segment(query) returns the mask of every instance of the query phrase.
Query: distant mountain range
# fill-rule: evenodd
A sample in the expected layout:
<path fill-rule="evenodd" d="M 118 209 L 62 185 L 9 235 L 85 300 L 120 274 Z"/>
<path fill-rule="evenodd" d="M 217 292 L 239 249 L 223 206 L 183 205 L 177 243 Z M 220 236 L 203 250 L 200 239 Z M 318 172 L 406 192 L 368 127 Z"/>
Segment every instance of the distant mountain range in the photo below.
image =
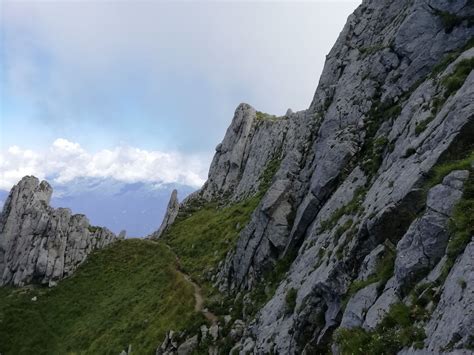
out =
<path fill-rule="evenodd" d="M 194 191 L 193 187 L 176 184 L 136 183 L 125 183 L 112 179 L 82 178 L 63 184 L 54 183 L 54 179 L 47 179 L 55 190 L 50 204 L 54 207 L 66 207 L 71 209 L 73 213 L 85 214 L 93 225 L 105 226 L 117 234 L 124 228 L 127 232 L 127 236 L 144 237 L 159 228 L 172 190 L 176 188 L 180 200 L 184 199 L 188 194 Z M 0 190 L 0 204 L 3 205 L 8 195 L 8 191 Z"/>

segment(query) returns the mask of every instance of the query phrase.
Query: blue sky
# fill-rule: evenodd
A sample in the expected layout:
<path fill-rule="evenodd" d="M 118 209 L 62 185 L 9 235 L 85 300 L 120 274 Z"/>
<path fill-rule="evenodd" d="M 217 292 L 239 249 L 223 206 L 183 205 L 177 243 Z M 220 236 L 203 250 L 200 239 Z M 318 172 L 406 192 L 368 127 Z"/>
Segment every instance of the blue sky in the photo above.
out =
<path fill-rule="evenodd" d="M 132 183 L 145 181 L 186 184 L 197 187 L 205 179 L 214 148 L 222 139 L 236 106 L 241 102 L 248 102 L 259 110 L 280 115 L 290 108 L 295 111 L 307 108 L 312 98 L 325 58 L 349 15 L 361 1 L 301 2 L 256 2 L 68 1 L 4 1 L 0 2 L 0 134 L 0 189 L 7 189 L 23 175 L 34 174 L 42 178 L 51 177 L 65 183 L 79 177 L 108 177 Z"/>

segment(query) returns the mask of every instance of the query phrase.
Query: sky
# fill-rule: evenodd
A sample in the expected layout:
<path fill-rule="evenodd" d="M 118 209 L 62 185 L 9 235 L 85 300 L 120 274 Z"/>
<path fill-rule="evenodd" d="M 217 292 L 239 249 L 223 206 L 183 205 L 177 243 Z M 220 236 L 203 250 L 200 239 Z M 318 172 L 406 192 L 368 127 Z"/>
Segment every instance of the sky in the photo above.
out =
<path fill-rule="evenodd" d="M 32 174 L 64 184 L 79 178 L 111 178 L 128 183 L 146 182 L 183 184 L 197 188 L 205 181 L 215 147 L 222 139 L 238 104 L 246 101 L 260 111 L 282 116 L 289 107 L 294 111 L 306 109 L 311 101 L 327 54 L 337 38 L 349 15 L 361 1 L 261 2 L 121 1 L 100 0 L 92 1 L 17 1 L 1 0 L 0 8 L 0 190 L 9 190 L 23 175 Z"/>

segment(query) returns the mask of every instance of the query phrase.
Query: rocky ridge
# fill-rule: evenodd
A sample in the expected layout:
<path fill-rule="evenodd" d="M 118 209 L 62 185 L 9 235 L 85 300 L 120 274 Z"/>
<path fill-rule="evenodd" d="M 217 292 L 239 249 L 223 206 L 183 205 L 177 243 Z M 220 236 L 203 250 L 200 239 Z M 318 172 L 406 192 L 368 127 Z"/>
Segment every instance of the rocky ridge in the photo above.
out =
<path fill-rule="evenodd" d="M 32 176 L 26 176 L 16 185 L 12 189 L 5 203 L 0 219 L 0 286 L 8 285 L 21 286 L 32 283 L 39 283 L 54 286 L 59 280 L 72 274 L 93 250 L 103 248 L 116 240 L 125 238 L 125 231 L 117 236 L 106 228 L 91 226 L 86 216 L 79 214 L 73 215 L 69 209 L 63 208 L 55 209 L 49 206 L 50 201 L 53 190 L 45 180 L 40 183 L 38 179 Z"/>
<path fill-rule="evenodd" d="M 454 238 L 449 228 L 455 204 L 472 196 L 463 192 L 467 180 L 470 187 L 473 172 L 474 102 L 474 47 L 474 3 L 465 0 L 445 1 L 372 1 L 366 0 L 352 14 L 329 55 L 312 102 L 307 110 L 278 117 L 259 112 L 247 104 L 239 105 L 222 143 L 218 145 L 205 186 L 182 203 L 194 201 L 240 201 L 264 189 L 263 198 L 236 243 L 212 278 L 221 291 L 250 299 L 253 291 L 265 284 L 266 277 L 283 261 L 291 264 L 276 289 L 254 318 L 246 319 L 246 335 L 236 346 L 235 350 L 259 353 L 311 353 L 325 351 L 331 346 L 334 353 L 345 352 L 343 335 L 360 329 L 370 336 L 382 331 L 393 309 L 416 310 L 424 315 L 411 321 L 414 334 L 425 334 L 409 342 L 401 339 L 396 348 L 410 354 L 419 351 L 407 346 L 418 340 L 417 347 L 436 353 L 473 349 L 474 317 L 471 275 L 474 271 L 468 259 L 472 243 L 465 243 L 455 256 L 449 245 Z M 463 160 L 460 169 L 447 168 L 442 180 L 431 186 L 436 167 Z M 462 279 L 461 286 L 454 287 L 456 277 Z M 272 170 L 270 182 L 265 176 Z M 462 300 L 463 312 L 456 300 Z"/>
<path fill-rule="evenodd" d="M 323 353 L 345 354 L 384 353 L 392 354 L 471 353 L 474 346 L 474 282 L 472 209 L 474 205 L 474 3 L 469 0 L 365 0 L 351 16 L 328 57 L 310 108 L 278 117 L 260 112 L 247 104 L 240 104 L 221 144 L 217 145 L 206 185 L 179 204 L 173 191 L 163 223 L 152 238 L 160 238 L 178 222 L 182 221 L 205 204 L 213 204 L 206 213 L 218 213 L 220 208 L 257 198 L 258 205 L 245 226 L 235 226 L 237 241 L 216 268 L 205 272 L 210 282 L 232 301 L 217 324 L 201 327 L 197 333 L 170 331 L 156 353 L 189 353 L 206 347 L 209 353 L 224 352 L 223 341 L 231 352 L 246 353 L 312 354 Z M 114 241 L 116 237 L 104 229 L 90 227 L 85 217 L 48 206 L 51 190 L 48 184 L 27 176 L 11 192 L 0 221 L 0 270 L 3 284 L 23 285 L 34 281 L 51 284 L 74 271 L 90 251 Z M 188 248 L 195 253 L 200 245 L 192 245 Z"/>

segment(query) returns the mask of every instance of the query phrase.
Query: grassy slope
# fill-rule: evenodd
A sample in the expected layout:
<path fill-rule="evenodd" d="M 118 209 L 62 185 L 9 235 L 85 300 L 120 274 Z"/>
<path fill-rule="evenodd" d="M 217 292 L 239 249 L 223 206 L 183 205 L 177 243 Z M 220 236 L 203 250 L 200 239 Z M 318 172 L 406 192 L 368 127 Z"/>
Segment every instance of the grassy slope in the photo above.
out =
<path fill-rule="evenodd" d="M 202 322 L 200 314 L 194 312 L 193 287 L 176 272 L 175 256 L 165 245 L 142 240 L 126 240 L 93 254 L 74 276 L 61 282 L 56 288 L 50 289 L 43 288 L 23 289 L 0 288 L 0 352 L 7 354 L 59 354 L 72 353 L 117 354 L 131 343 L 135 354 L 147 353 L 151 354 L 162 341 L 167 330 L 172 329 L 181 329 L 197 321 Z M 30 301 L 33 296 L 37 296 L 37 302 Z"/>
<path fill-rule="evenodd" d="M 67 353 L 104 354 L 117 354 L 131 343 L 134 354 L 151 354 L 162 341 L 167 330 L 188 329 L 206 322 L 201 314 L 194 312 L 194 288 L 177 271 L 178 266 L 206 288 L 206 293 L 217 296 L 203 276 L 207 270 L 214 267 L 234 245 L 239 232 L 245 225 L 260 199 L 261 194 L 225 208 L 214 204 L 208 203 L 184 217 L 180 217 L 165 235 L 163 241 L 155 242 L 135 239 L 121 241 L 101 251 L 93 253 L 72 277 L 62 281 L 53 289 L 40 287 L 23 289 L 0 288 L 0 353 L 11 354 L 63 354 Z M 36 302 L 30 301 L 34 296 L 38 298 Z"/>
<path fill-rule="evenodd" d="M 206 204 L 190 215 L 184 218 L 178 218 L 170 229 L 163 235 L 163 241 L 167 243 L 179 257 L 181 266 L 185 272 L 189 273 L 193 278 L 200 282 L 204 283 L 205 279 L 203 274 L 211 268 L 215 268 L 220 260 L 224 259 L 226 254 L 235 244 L 238 234 L 248 221 L 252 212 L 258 204 L 261 196 L 255 196 L 239 203 L 224 207 L 219 207 L 213 203 Z"/>
<path fill-rule="evenodd" d="M 222 297 L 206 280 L 205 273 L 216 267 L 218 263 L 235 244 L 238 234 L 248 222 L 251 214 L 260 201 L 281 161 L 276 158 L 271 160 L 262 175 L 259 191 L 251 198 L 225 207 L 212 203 L 196 206 L 184 212 L 158 242 L 137 239 L 121 241 L 103 250 L 93 253 L 72 277 L 62 281 L 53 290 L 41 287 L 17 289 L 0 287 L 0 354 L 117 354 L 131 344 L 134 354 L 152 354 L 161 343 L 167 330 L 187 330 L 195 334 L 198 326 L 207 322 L 202 314 L 194 311 L 194 287 L 176 270 L 180 268 L 202 286 L 207 296 L 217 300 Z M 37 302 L 30 300 L 37 295 Z"/>

